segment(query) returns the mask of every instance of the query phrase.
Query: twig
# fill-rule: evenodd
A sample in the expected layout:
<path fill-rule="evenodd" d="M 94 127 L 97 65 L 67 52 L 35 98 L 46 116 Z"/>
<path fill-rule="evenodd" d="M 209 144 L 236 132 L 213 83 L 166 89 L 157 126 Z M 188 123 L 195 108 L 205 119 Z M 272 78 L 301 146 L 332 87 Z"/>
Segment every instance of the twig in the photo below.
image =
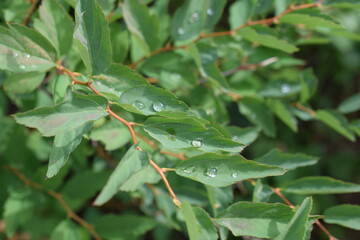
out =
<path fill-rule="evenodd" d="M 31 18 L 31 17 L 35 11 L 37 5 L 39 1 L 40 0 L 31 0 L 31 5 L 28 11 L 26 16 L 25 17 L 22 23 L 22 24 L 26 26 L 28 25 Z"/>
<path fill-rule="evenodd" d="M 312 117 L 316 116 L 316 111 L 313 110 L 302 105 L 301 103 L 297 102 L 295 103 L 292 104 L 292 105 L 297 108 L 303 111 L 308 113 L 312 116 L 314 116 Z"/>
<path fill-rule="evenodd" d="M 10 171 L 13 173 L 21 180 L 27 185 L 34 188 L 42 191 L 47 193 L 49 195 L 56 199 L 66 212 L 68 216 L 88 230 L 93 237 L 93 238 L 97 240 L 101 240 L 101 238 L 95 230 L 94 227 L 74 212 L 65 201 L 60 193 L 55 192 L 51 190 L 47 190 L 42 187 L 39 183 L 34 182 L 29 179 L 18 169 L 9 166 L 5 166 L 5 169 Z"/>
<path fill-rule="evenodd" d="M 227 31 L 210 33 L 208 34 L 202 34 L 193 42 L 197 42 L 201 40 L 201 39 L 222 36 L 228 36 L 235 35 L 237 31 L 243 28 L 248 26 L 261 25 L 263 24 L 268 25 L 275 23 L 279 21 L 281 17 L 288 13 L 298 10 L 303 9 L 316 7 L 320 7 L 322 3 L 325 0 L 319 0 L 319 1 L 315 3 L 296 5 L 298 6 L 291 6 L 283 12 L 277 16 L 265 19 L 254 21 L 249 21 L 246 23 L 236 28 Z M 186 46 L 175 46 L 167 45 L 164 47 L 156 50 L 152 52 L 147 56 L 145 56 L 133 63 L 129 65 L 129 67 L 134 68 L 136 68 L 138 64 L 139 64 L 149 57 L 153 56 L 162 52 L 168 51 L 181 48 L 185 49 L 188 47 Z"/>
<path fill-rule="evenodd" d="M 94 93 L 98 95 L 103 95 L 93 87 L 91 81 L 86 82 L 78 81 L 75 76 L 80 74 L 73 72 L 72 71 L 60 65 L 57 65 L 56 69 L 57 68 L 59 72 L 69 76 L 71 78 L 72 82 L 73 85 L 78 84 L 86 86 L 90 88 Z M 151 160 L 150 159 L 150 163 L 154 169 L 158 172 L 165 184 L 172 198 L 175 205 L 180 206 L 181 206 L 181 203 L 176 196 L 172 188 L 162 170 L 156 163 Z M 110 109 L 110 105 L 108 105 L 106 109 L 107 112 L 113 117 L 124 124 L 128 129 L 130 133 L 133 142 L 136 144 L 138 143 L 135 132 L 133 128 L 134 124 L 124 119 L 115 113 Z M 137 147 L 137 150 L 142 151 L 141 147 Z"/>

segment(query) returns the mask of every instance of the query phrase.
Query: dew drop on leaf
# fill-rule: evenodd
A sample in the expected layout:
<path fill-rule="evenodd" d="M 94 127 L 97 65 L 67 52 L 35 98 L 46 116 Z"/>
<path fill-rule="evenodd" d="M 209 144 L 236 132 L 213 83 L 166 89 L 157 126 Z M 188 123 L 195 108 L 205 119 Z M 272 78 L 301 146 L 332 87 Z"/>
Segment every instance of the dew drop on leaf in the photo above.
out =
<path fill-rule="evenodd" d="M 191 23 L 193 23 L 199 20 L 199 13 L 198 12 L 194 12 L 191 16 L 191 18 L 189 19 Z"/>
<path fill-rule="evenodd" d="M 29 59 L 31 56 L 30 54 L 25 54 L 25 58 Z"/>
<path fill-rule="evenodd" d="M 144 108 L 146 106 L 140 101 L 136 101 L 134 102 L 133 102 L 132 106 L 133 106 L 138 109 L 140 110 Z"/>
<path fill-rule="evenodd" d="M 194 166 L 190 166 L 181 170 L 183 171 L 183 172 L 187 174 L 190 174 L 194 172 L 195 171 L 195 167 Z"/>
<path fill-rule="evenodd" d="M 18 57 L 20 55 L 18 53 L 14 52 L 12 54 L 13 57 Z"/>
<path fill-rule="evenodd" d="M 281 87 L 281 92 L 284 93 L 288 93 L 290 90 L 290 86 L 287 84 L 282 84 Z"/>
<path fill-rule="evenodd" d="M 185 32 L 183 28 L 178 28 L 178 33 L 179 35 L 183 35 Z"/>
<path fill-rule="evenodd" d="M 197 148 L 202 146 L 202 141 L 198 139 L 196 139 L 192 141 L 191 144 L 193 147 L 197 147 Z"/>
<path fill-rule="evenodd" d="M 235 172 L 231 174 L 231 177 L 236 178 L 238 177 L 238 173 L 236 172 Z"/>
<path fill-rule="evenodd" d="M 18 67 L 21 69 L 25 69 L 26 67 L 26 66 L 22 64 Z"/>
<path fill-rule="evenodd" d="M 157 101 L 153 103 L 153 107 L 152 105 L 154 111 L 157 112 L 163 111 L 165 108 L 165 106 L 161 101 Z"/>
<path fill-rule="evenodd" d="M 216 177 L 217 173 L 217 168 L 209 168 L 204 171 L 204 175 L 212 178 Z"/>
<path fill-rule="evenodd" d="M 214 14 L 213 9 L 209 8 L 208 10 L 207 8 L 207 15 L 212 16 Z"/>
<path fill-rule="evenodd" d="M 174 141 L 176 140 L 176 136 L 172 134 L 168 134 L 167 136 L 169 140 Z"/>
<path fill-rule="evenodd" d="M 175 73 L 171 75 L 171 78 L 174 80 L 178 80 L 182 77 L 180 76 L 182 75 Z"/>

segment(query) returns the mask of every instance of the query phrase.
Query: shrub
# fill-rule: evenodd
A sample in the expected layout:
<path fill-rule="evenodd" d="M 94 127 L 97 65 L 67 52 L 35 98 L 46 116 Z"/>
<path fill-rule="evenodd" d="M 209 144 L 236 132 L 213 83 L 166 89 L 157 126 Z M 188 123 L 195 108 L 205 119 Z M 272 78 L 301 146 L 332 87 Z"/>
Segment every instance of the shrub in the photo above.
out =
<path fill-rule="evenodd" d="M 349 195 L 360 191 L 360 185 L 354 183 L 359 164 L 351 160 L 357 148 L 353 143 L 360 134 L 360 120 L 356 119 L 360 104 L 360 93 L 353 94 L 355 85 L 351 80 L 359 64 L 359 54 L 355 52 L 360 35 L 345 26 L 360 20 L 358 1 L 344 0 L 311 1 L 279 0 L 188 0 L 184 1 L 152 0 L 81 0 L 75 1 L 33 0 L 29 1 L 6 1 L 1 3 L 4 26 L 0 27 L 0 70 L 1 127 L 0 134 L 2 219 L 0 229 L 7 237 L 66 239 L 231 239 L 239 235 L 244 239 L 266 238 L 277 239 L 312 239 L 343 237 L 350 233 L 341 228 L 324 226 L 322 221 L 360 231 L 360 207 L 349 198 L 334 198 L 334 194 Z M 344 164 L 320 160 L 319 155 L 328 156 L 329 143 L 345 153 L 334 158 Z M 346 94 L 337 93 L 345 82 L 325 83 L 327 79 L 336 79 L 348 78 Z M 327 94 L 333 92 L 343 100 L 336 109 L 329 108 L 334 101 Z M 324 125 L 334 130 L 328 132 Z"/>

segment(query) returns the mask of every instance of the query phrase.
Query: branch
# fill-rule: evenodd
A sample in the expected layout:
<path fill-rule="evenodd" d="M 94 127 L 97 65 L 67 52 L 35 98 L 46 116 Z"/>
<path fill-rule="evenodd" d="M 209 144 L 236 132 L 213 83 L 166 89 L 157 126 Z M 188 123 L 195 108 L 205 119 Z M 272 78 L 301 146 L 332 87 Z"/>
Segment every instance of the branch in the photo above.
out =
<path fill-rule="evenodd" d="M 280 188 L 275 188 L 271 187 L 271 190 L 278 196 L 290 207 L 294 209 L 295 207 L 282 193 Z M 319 220 L 317 220 L 316 219 L 315 224 L 318 225 L 321 230 L 328 236 L 329 240 L 339 240 L 331 234 Z M 257 182 L 252 179 L 248 179 L 247 181 L 251 183 L 253 185 L 257 184 L 255 183 Z"/>
<path fill-rule="evenodd" d="M 292 105 L 297 108 L 303 111 L 308 113 L 312 116 L 315 117 L 316 115 L 316 111 L 313 110 L 304 106 L 301 103 L 297 102 L 295 103 L 292 104 Z"/>
<path fill-rule="evenodd" d="M 316 7 L 320 7 L 322 3 L 325 0 L 320 0 L 315 3 L 296 5 L 298 6 L 291 6 L 283 12 L 277 16 L 265 19 L 254 21 L 249 20 L 248 22 L 236 28 L 227 31 L 210 33 L 208 34 L 201 34 L 198 38 L 193 41 L 197 42 L 201 40 L 201 39 L 222 36 L 228 36 L 235 35 L 237 31 L 243 28 L 248 26 L 261 25 L 270 25 L 279 21 L 282 16 L 286 14 L 297 10 Z M 134 68 L 146 59 L 155 55 L 159 54 L 159 53 L 173 50 L 182 48 L 183 49 L 187 49 L 187 46 L 173 46 L 168 44 L 164 47 L 156 50 L 152 52 L 147 56 L 145 56 L 133 63 L 129 65 L 129 67 Z"/>
<path fill-rule="evenodd" d="M 74 212 L 65 201 L 60 193 L 55 192 L 51 190 L 47 190 L 42 187 L 39 183 L 34 182 L 29 179 L 18 169 L 9 166 L 5 166 L 4 168 L 9 171 L 10 171 L 15 175 L 22 181 L 27 185 L 34 188 L 47 193 L 49 195 L 56 199 L 66 212 L 68 216 L 88 230 L 93 237 L 93 238 L 97 240 L 101 240 L 101 238 L 95 230 L 94 227 Z"/>
<path fill-rule="evenodd" d="M 71 78 L 72 82 L 72 85 L 78 84 L 86 86 L 90 88 L 94 93 L 98 95 L 102 95 L 101 93 L 94 88 L 91 81 L 85 82 L 79 81 L 76 79 L 76 75 L 81 75 L 78 73 L 72 72 L 72 71 L 60 65 L 55 66 L 59 72 L 63 74 L 67 75 Z M 151 160 L 150 159 L 150 163 L 154 169 L 158 172 L 165 184 L 165 185 L 169 192 L 172 198 L 175 205 L 180 206 L 181 206 L 181 203 L 176 196 L 164 173 L 163 169 L 159 167 L 156 163 Z M 133 142 L 136 144 L 138 143 L 135 132 L 133 128 L 134 124 L 124 119 L 115 113 L 110 109 L 110 101 L 107 107 L 106 111 L 113 117 L 125 125 L 128 129 L 130 133 Z M 137 147 L 137 150 L 142 151 L 141 147 Z"/>
<path fill-rule="evenodd" d="M 31 0 L 31 5 L 27 13 L 27 14 L 24 19 L 22 23 L 22 24 L 26 26 L 28 25 L 31 18 L 31 17 L 35 11 L 38 3 L 40 1 L 38 0 Z"/>

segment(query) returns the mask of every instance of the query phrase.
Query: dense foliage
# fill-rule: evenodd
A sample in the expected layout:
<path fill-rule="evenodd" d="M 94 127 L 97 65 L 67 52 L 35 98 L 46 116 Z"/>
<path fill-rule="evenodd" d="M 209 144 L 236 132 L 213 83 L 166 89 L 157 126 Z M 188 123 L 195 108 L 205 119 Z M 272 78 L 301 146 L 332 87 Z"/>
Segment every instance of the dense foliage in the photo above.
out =
<path fill-rule="evenodd" d="M 360 219 L 359 193 L 360 186 L 357 138 L 360 134 L 360 96 L 358 80 L 360 75 L 360 1 L 356 0 L 132 0 L 113 0 L 7 0 L 1 2 L 0 57 L 0 239 L 160 239 L 257 239 L 262 238 L 294 240 L 301 239 L 359 239 Z"/>

